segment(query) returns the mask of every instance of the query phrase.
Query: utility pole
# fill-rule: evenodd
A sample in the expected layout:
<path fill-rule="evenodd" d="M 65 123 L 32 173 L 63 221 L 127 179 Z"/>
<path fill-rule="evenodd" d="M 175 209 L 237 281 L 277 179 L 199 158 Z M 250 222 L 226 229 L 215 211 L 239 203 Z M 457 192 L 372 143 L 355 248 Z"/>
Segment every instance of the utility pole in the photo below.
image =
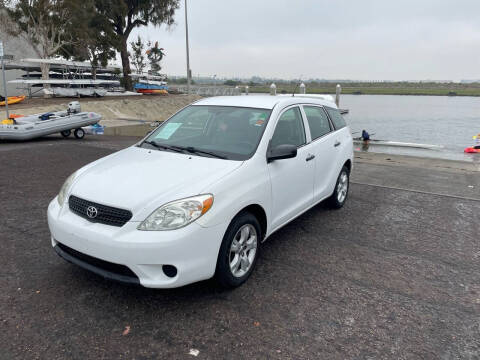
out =
<path fill-rule="evenodd" d="M 186 51 L 187 71 L 187 93 L 190 94 L 191 80 L 191 73 L 189 61 L 189 44 L 188 29 L 188 25 L 187 6 L 187 0 L 185 0 L 185 18 L 186 38 Z"/>
<path fill-rule="evenodd" d="M 9 119 L 8 101 L 8 97 L 6 83 L 5 71 L 4 62 L 4 52 L 3 43 L 4 42 L 0 41 L 0 53 L 1 63 L 3 82 L 5 100 L 5 104 L 7 119 Z"/>

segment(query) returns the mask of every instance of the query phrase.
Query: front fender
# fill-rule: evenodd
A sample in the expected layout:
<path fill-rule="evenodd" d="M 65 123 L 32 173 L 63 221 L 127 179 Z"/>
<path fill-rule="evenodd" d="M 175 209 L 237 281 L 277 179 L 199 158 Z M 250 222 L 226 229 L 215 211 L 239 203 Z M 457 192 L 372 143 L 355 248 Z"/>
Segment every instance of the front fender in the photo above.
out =
<path fill-rule="evenodd" d="M 260 205 L 264 210 L 267 215 L 267 229 L 268 227 L 268 215 L 270 212 L 271 196 L 270 179 L 268 175 L 267 167 L 259 161 L 246 162 L 244 165 L 220 180 L 216 183 L 204 189 L 202 193 L 212 193 L 214 196 L 214 203 L 211 210 L 197 220 L 198 224 L 204 227 L 215 226 L 222 223 L 230 223 L 234 216 L 247 206 L 254 204 Z"/>

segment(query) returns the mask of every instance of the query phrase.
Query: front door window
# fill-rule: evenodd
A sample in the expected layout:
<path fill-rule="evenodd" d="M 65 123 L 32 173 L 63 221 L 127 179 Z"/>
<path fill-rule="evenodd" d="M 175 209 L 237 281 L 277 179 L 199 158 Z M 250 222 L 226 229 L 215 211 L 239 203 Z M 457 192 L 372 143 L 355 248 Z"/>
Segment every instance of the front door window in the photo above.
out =
<path fill-rule="evenodd" d="M 306 141 L 305 134 L 302 117 L 299 107 L 293 107 L 282 114 L 278 120 L 274 134 L 272 138 L 271 146 L 275 147 L 279 145 L 287 144 L 294 145 L 298 147 L 304 145 Z"/>

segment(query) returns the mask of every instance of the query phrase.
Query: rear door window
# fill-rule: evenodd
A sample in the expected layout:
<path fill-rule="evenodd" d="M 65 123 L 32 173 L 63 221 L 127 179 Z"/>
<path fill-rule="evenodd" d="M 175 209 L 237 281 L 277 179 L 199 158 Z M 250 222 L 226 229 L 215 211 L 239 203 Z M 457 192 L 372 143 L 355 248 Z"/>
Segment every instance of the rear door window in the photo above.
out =
<path fill-rule="evenodd" d="M 312 140 L 316 139 L 323 136 L 328 133 L 332 131 L 328 117 L 326 113 L 323 108 L 314 106 L 303 106 L 307 118 L 310 129 Z"/>
<path fill-rule="evenodd" d="M 346 123 L 343 117 L 338 109 L 329 108 L 327 107 L 326 109 L 333 123 L 336 130 L 338 130 L 344 127 L 346 127 Z"/>

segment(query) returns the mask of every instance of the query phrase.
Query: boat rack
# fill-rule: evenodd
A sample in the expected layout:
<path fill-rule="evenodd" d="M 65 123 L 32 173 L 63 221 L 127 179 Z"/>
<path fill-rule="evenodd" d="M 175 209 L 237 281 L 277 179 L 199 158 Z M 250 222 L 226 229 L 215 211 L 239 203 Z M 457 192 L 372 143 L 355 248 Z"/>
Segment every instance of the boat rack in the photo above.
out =
<path fill-rule="evenodd" d="M 97 88 L 98 86 L 107 87 L 119 87 L 120 83 L 119 78 L 120 68 L 115 66 L 99 67 L 95 69 L 95 77 L 92 73 L 92 67 L 90 63 L 84 62 L 67 61 L 59 59 L 32 59 L 28 58 L 17 61 L 10 61 L 5 63 L 5 70 L 20 70 L 26 72 L 22 79 L 12 80 L 8 83 L 19 84 L 18 88 L 23 90 L 28 94 L 29 98 L 38 93 L 53 85 L 63 88 Z M 50 73 L 53 77 L 48 80 L 41 80 L 42 64 L 48 64 Z M 83 93 L 88 93 L 84 90 L 79 92 L 79 96 Z M 93 95 L 100 91 L 89 91 Z M 96 75 L 99 75 L 97 80 Z"/>

